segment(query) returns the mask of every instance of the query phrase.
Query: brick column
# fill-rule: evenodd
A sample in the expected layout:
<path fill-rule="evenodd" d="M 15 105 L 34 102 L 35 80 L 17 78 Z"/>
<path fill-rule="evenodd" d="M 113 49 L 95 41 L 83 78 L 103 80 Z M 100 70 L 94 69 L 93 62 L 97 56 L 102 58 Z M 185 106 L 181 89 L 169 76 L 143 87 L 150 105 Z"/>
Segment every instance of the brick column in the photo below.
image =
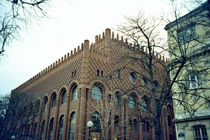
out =
<path fill-rule="evenodd" d="M 82 87 L 81 90 L 81 96 L 80 103 L 79 107 L 80 105 L 80 109 L 79 114 L 80 112 L 79 119 L 79 127 L 78 140 L 82 140 L 85 139 L 85 134 L 86 122 L 86 118 L 85 120 L 86 116 L 86 88 Z"/>
<path fill-rule="evenodd" d="M 87 93 L 87 106 L 86 115 L 86 119 L 85 126 L 86 124 L 85 131 L 86 129 L 85 134 L 85 139 L 88 140 L 89 138 L 89 128 L 87 126 L 87 122 L 91 120 L 91 117 L 92 113 L 90 109 L 91 97 L 91 90 L 88 90 Z"/>
<path fill-rule="evenodd" d="M 80 130 L 79 125 L 80 111 L 80 105 L 81 93 L 81 89 L 78 89 L 77 100 L 76 115 L 75 132 L 74 139 L 75 140 L 80 140 L 79 137 L 80 133 L 79 135 L 79 128 Z"/>
<path fill-rule="evenodd" d="M 70 99 L 70 91 L 68 90 L 66 98 L 66 104 L 64 117 L 63 130 L 62 140 L 68 140 L 67 135 L 68 137 L 67 132 L 68 134 L 67 130 L 69 130 L 68 127 L 68 117 L 69 113 Z"/>
<path fill-rule="evenodd" d="M 53 127 L 53 133 L 52 140 L 56 140 L 57 134 L 55 133 L 59 132 L 57 130 L 57 126 L 59 125 L 57 125 L 59 121 L 58 119 L 59 109 L 59 99 L 57 95 L 56 100 L 56 104 L 55 111 L 55 115 Z"/>
<path fill-rule="evenodd" d="M 50 106 L 49 108 L 50 104 L 50 100 L 48 99 L 47 109 L 45 122 L 44 133 L 43 139 L 48 139 L 48 134 L 49 122 L 50 110 Z"/>
<path fill-rule="evenodd" d="M 126 140 L 129 140 L 129 126 L 128 128 L 129 122 L 128 109 L 128 100 L 126 97 L 125 102 L 125 113 L 126 117 L 125 115 L 126 127 Z"/>

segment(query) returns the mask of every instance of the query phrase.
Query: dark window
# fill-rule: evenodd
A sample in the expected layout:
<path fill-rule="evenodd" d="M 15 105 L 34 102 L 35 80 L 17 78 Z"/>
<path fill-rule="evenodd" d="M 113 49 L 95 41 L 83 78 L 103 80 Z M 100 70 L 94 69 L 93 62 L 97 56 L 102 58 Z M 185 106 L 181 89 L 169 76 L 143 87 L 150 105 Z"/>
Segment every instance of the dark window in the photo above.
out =
<path fill-rule="evenodd" d="M 114 123 L 115 131 L 119 129 L 119 116 L 115 115 L 114 119 Z"/>
<path fill-rule="evenodd" d="M 186 78 L 186 87 L 189 88 L 194 88 L 202 85 L 202 79 L 200 74 L 196 74 L 195 72 L 191 72 Z"/>
<path fill-rule="evenodd" d="M 102 89 L 98 86 L 96 85 L 92 87 L 92 99 L 102 100 Z"/>
<path fill-rule="evenodd" d="M 128 99 L 128 106 L 131 108 L 135 108 L 135 99 L 133 95 L 130 95 Z"/>
<path fill-rule="evenodd" d="M 79 86 L 75 86 L 73 90 L 72 100 L 76 100 L 77 99 L 78 87 Z"/>
<path fill-rule="evenodd" d="M 53 97 L 53 100 L 52 107 L 55 107 L 56 105 L 56 93 Z"/>
<path fill-rule="evenodd" d="M 204 125 L 199 125 L 197 126 L 196 126 L 192 129 L 194 129 L 194 136 L 195 140 L 208 140 L 206 128 Z"/>
<path fill-rule="evenodd" d="M 129 130 L 132 130 L 132 121 L 133 120 L 129 119 Z"/>
<path fill-rule="evenodd" d="M 115 104 L 119 104 L 119 94 L 116 93 L 115 96 Z"/>
<path fill-rule="evenodd" d="M 93 122 L 93 126 L 90 131 L 91 131 L 91 136 L 93 140 L 96 139 L 96 140 L 100 139 L 100 125 L 101 127 L 100 123 L 101 125 L 100 116 L 98 112 L 93 112 L 92 114 L 91 121 Z"/>
<path fill-rule="evenodd" d="M 43 121 L 41 127 L 41 140 L 44 140 L 44 133 L 45 121 Z"/>
<path fill-rule="evenodd" d="M 61 104 L 64 104 L 66 101 L 66 90 L 64 90 L 66 89 L 62 90 L 61 96 L 62 94 L 62 99 Z"/>
<path fill-rule="evenodd" d="M 135 118 L 133 122 L 134 126 L 134 131 L 138 132 L 137 131 L 137 120 Z"/>
<path fill-rule="evenodd" d="M 108 103 L 112 102 L 111 101 L 111 95 L 109 93 L 108 97 L 109 95 L 108 99 Z"/>
<path fill-rule="evenodd" d="M 147 84 L 146 79 L 142 78 L 141 81 L 143 86 L 147 86 Z"/>
<path fill-rule="evenodd" d="M 76 113 L 74 113 L 76 112 L 72 113 L 70 120 L 70 136 L 69 140 L 74 140 L 75 124 L 76 120 Z"/>
<path fill-rule="evenodd" d="M 120 78 L 120 70 L 117 70 L 117 72 L 116 77 L 119 78 Z"/>
<path fill-rule="evenodd" d="M 143 97 L 141 100 L 141 108 L 143 111 L 147 111 L 148 110 L 148 106 L 147 102 Z"/>
<path fill-rule="evenodd" d="M 64 118 L 63 114 L 60 118 L 59 127 L 59 140 L 62 140 L 63 128 Z"/>
<path fill-rule="evenodd" d="M 101 71 L 101 77 L 103 77 L 103 71 Z"/>
<path fill-rule="evenodd" d="M 47 110 L 48 99 L 46 97 L 44 104 L 44 111 L 48 111 Z"/>
<path fill-rule="evenodd" d="M 130 81 L 133 83 L 135 82 L 135 77 L 134 73 L 131 73 L 129 76 Z"/>
<path fill-rule="evenodd" d="M 99 76 L 99 70 L 97 70 L 97 74 L 95 75 Z"/>
<path fill-rule="evenodd" d="M 168 122 L 168 126 L 171 126 L 171 117 L 169 116 L 167 116 Z"/>
<path fill-rule="evenodd" d="M 53 128 L 54 118 L 52 118 L 50 122 L 49 133 L 49 140 L 52 140 L 53 132 Z"/>
<path fill-rule="evenodd" d="M 196 37 L 195 24 L 193 25 L 191 25 L 185 28 L 179 30 L 178 33 L 179 42 L 182 43 L 184 43 L 193 39 Z"/>
<path fill-rule="evenodd" d="M 35 106 L 35 113 L 38 113 L 39 111 L 40 106 L 40 102 L 41 101 L 37 100 Z"/>
<path fill-rule="evenodd" d="M 149 132 L 149 126 L 150 128 L 149 124 L 150 126 L 149 122 L 146 122 L 146 131 Z"/>

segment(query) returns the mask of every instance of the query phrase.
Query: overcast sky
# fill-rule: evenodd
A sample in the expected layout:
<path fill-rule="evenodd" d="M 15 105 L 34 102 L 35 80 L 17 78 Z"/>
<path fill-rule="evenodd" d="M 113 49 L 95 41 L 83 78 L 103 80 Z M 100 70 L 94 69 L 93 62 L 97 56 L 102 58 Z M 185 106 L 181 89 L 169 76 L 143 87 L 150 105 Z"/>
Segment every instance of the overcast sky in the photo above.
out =
<path fill-rule="evenodd" d="M 50 12 L 50 15 L 56 19 L 54 20 L 41 20 L 40 25 L 34 24 L 28 27 L 27 31 L 20 32 L 20 36 L 17 40 L 13 40 L 9 47 L 4 48 L 6 51 L 4 57 L 1 56 L 0 65 L 0 95 L 11 93 L 9 92 L 14 89 L 32 77 L 57 60 L 75 48 L 87 39 L 92 43 L 95 39 L 95 35 L 101 34 L 107 28 L 115 28 L 115 25 L 123 22 L 123 15 L 127 15 L 133 16 L 137 15 L 139 10 L 143 9 L 147 13 L 158 16 L 158 14 L 167 9 L 170 8 L 169 0 L 130 0 L 126 1 L 118 0 L 69 0 L 70 4 L 63 0 L 60 0 L 53 9 L 53 12 Z"/>

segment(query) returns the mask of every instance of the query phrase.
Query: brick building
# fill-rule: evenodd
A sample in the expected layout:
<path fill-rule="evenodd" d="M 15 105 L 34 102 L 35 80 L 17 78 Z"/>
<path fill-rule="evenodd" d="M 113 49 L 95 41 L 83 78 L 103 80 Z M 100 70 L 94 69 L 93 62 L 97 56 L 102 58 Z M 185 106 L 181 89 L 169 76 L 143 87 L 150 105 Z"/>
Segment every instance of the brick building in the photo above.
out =
<path fill-rule="evenodd" d="M 12 92 L 23 92 L 35 94 L 37 98 L 34 102 L 34 113 L 41 113 L 34 118 L 33 119 L 34 125 L 29 132 L 33 134 L 35 139 L 70 140 L 76 140 L 89 139 L 91 135 L 91 139 L 104 139 L 105 137 L 108 139 L 138 139 L 142 140 L 154 139 L 154 130 L 151 120 L 144 120 L 137 115 L 149 116 L 149 110 L 151 107 L 150 95 L 147 89 L 150 86 L 148 81 L 142 76 L 140 76 L 130 69 L 122 69 L 125 65 L 136 71 L 145 71 L 133 62 L 128 61 L 116 63 L 115 60 L 124 53 L 129 52 L 126 46 L 132 45 L 127 43 L 127 40 L 123 41 L 123 36 L 120 41 L 118 34 L 115 39 L 113 31 L 111 35 L 111 29 L 106 29 L 102 36 L 100 35 L 95 37 L 95 42 L 90 45 L 88 40 L 86 40 L 79 46 L 72 51 L 23 84 L 17 88 Z M 174 129 L 174 125 L 172 121 L 173 115 L 172 103 L 169 99 L 168 103 L 163 107 L 163 111 L 161 120 L 162 136 L 164 140 L 172 139 L 175 138 Z M 157 64 L 157 69 L 155 77 L 158 86 L 161 82 L 161 76 L 164 72 L 161 65 Z M 89 129 L 87 126 L 87 122 L 91 120 L 94 126 Z M 135 107 L 138 102 L 142 107 Z M 135 90 L 130 90 L 134 86 L 136 86 Z M 166 60 L 160 60 L 164 64 Z"/>

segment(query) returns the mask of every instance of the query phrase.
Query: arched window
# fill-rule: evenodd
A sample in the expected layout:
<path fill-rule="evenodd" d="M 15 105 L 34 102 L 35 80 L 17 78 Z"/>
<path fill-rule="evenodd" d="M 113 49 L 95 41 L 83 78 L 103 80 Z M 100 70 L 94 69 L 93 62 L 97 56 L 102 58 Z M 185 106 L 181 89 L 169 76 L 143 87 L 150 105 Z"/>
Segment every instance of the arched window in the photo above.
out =
<path fill-rule="evenodd" d="M 56 94 L 54 94 L 52 100 L 52 107 L 55 107 L 56 105 Z"/>
<path fill-rule="evenodd" d="M 194 133 L 194 140 L 208 140 L 207 134 L 206 127 L 205 125 L 197 125 L 193 127 Z"/>
<path fill-rule="evenodd" d="M 116 77 L 119 78 L 120 78 L 120 70 L 117 70 Z"/>
<path fill-rule="evenodd" d="M 131 108 L 135 108 L 135 99 L 133 95 L 130 95 L 128 99 L 128 106 Z"/>
<path fill-rule="evenodd" d="M 69 140 L 74 140 L 75 124 L 76 120 L 76 114 L 74 111 L 71 115 L 70 122 L 70 136 Z"/>
<path fill-rule="evenodd" d="M 148 111 L 148 106 L 147 102 L 143 97 L 141 100 L 141 109 L 144 111 Z"/>
<path fill-rule="evenodd" d="M 129 119 L 129 130 L 130 130 L 134 129 L 132 127 L 132 121 L 133 120 Z"/>
<path fill-rule="evenodd" d="M 61 97 L 62 101 L 61 99 L 61 104 L 64 104 L 66 101 L 66 91 L 67 90 L 63 89 L 61 94 L 62 98 Z"/>
<path fill-rule="evenodd" d="M 101 125 L 100 114 L 97 112 L 93 112 L 92 114 L 91 121 L 93 122 L 93 126 L 90 131 L 91 131 L 91 135 L 92 139 L 99 139 L 100 137 L 100 123 Z"/>
<path fill-rule="evenodd" d="M 115 104 L 119 104 L 119 94 L 117 92 L 115 95 Z"/>
<path fill-rule="evenodd" d="M 77 99 L 78 87 L 79 86 L 75 86 L 73 89 L 72 101 Z"/>
<path fill-rule="evenodd" d="M 48 111 L 47 110 L 48 99 L 47 96 L 44 100 L 44 111 Z"/>
<path fill-rule="evenodd" d="M 37 100 L 35 106 L 35 112 L 36 114 L 39 113 L 40 104 L 40 100 Z"/>
<path fill-rule="evenodd" d="M 59 140 L 62 140 L 63 128 L 64 119 L 64 115 L 63 114 L 60 118 L 59 125 Z"/>
<path fill-rule="evenodd" d="M 54 118 L 52 118 L 50 122 L 49 133 L 49 140 L 52 140 L 53 132 L 53 128 Z"/>
<path fill-rule="evenodd" d="M 147 86 L 147 82 L 145 78 L 142 78 L 141 81 L 143 86 Z"/>
<path fill-rule="evenodd" d="M 150 126 L 149 122 L 146 122 L 146 131 L 149 132 L 149 126 L 150 128 L 149 124 Z"/>
<path fill-rule="evenodd" d="M 135 118 L 133 122 L 134 126 L 134 131 L 137 131 L 137 120 Z"/>
<path fill-rule="evenodd" d="M 102 89 L 98 86 L 96 85 L 92 87 L 92 99 L 102 100 Z"/>
<path fill-rule="evenodd" d="M 115 115 L 114 119 L 114 123 L 115 131 L 119 129 L 119 116 Z"/>
<path fill-rule="evenodd" d="M 43 121 L 41 127 L 41 140 L 44 140 L 44 133 L 45 121 Z"/>
<path fill-rule="evenodd" d="M 135 81 L 135 77 L 136 79 L 135 73 L 130 73 L 129 78 L 132 83 L 136 82 Z"/>
<path fill-rule="evenodd" d="M 37 121 L 34 125 L 33 130 L 33 139 L 35 140 L 36 139 L 36 135 L 37 125 Z"/>

